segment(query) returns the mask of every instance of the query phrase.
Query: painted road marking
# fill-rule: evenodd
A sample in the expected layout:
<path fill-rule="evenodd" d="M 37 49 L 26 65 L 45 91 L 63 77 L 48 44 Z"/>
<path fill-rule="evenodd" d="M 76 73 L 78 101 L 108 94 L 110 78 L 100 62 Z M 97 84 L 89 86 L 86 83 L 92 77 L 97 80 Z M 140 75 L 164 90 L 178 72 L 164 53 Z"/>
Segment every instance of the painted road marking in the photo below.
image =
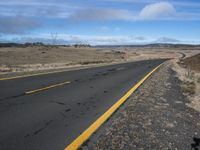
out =
<path fill-rule="evenodd" d="M 66 150 L 75 150 L 79 148 L 96 130 L 114 113 L 133 93 L 133 92 L 137 90 L 139 86 L 141 86 L 143 82 L 155 72 L 162 64 L 161 64 L 156 67 L 150 72 L 140 81 L 134 86 L 122 97 L 111 107 L 101 116 L 91 125 L 80 135 L 70 144 L 64 149 Z"/>
<path fill-rule="evenodd" d="M 89 68 L 91 67 L 90 66 L 85 66 L 85 68 L 79 68 L 75 69 L 77 68 L 71 70 L 67 70 L 57 71 L 51 71 L 42 73 L 38 73 L 32 74 L 22 75 L 11 77 L 0 78 L 0 81 L 7 80 L 17 79 L 22 78 L 36 76 L 42 75 L 46 75 L 56 73 L 60 73 L 69 71 L 80 70 Z M 109 66 L 115 65 L 116 64 L 120 64 L 118 63 L 115 63 L 106 65 L 105 64 L 99 65 L 97 66 L 96 67 Z M 119 63 L 122 64 L 126 64 L 124 63 Z M 95 67 L 95 66 L 91 66 L 92 67 Z"/>
<path fill-rule="evenodd" d="M 60 73 L 70 71 L 77 70 L 76 68 L 75 69 L 69 70 L 55 71 L 51 71 L 42 73 L 38 73 L 32 74 L 22 75 L 11 77 L 0 78 L 0 81 L 7 80 L 17 79 L 22 78 L 36 76 L 42 75 L 46 75 L 56 73 Z M 78 70 L 86 69 L 89 68 L 87 66 L 84 68 L 79 68 Z M 108 65 L 103 65 L 106 66 L 112 65 L 114 64 L 110 64 Z M 100 65 L 96 67 L 101 67 L 101 65 Z M 90 69 L 90 66 L 89 67 Z"/>
<path fill-rule="evenodd" d="M 26 95 L 31 94 L 42 91 L 46 90 L 60 86 L 71 83 L 68 81 L 65 82 L 61 83 L 49 86 L 38 89 L 26 92 L 25 93 Z"/>
<path fill-rule="evenodd" d="M 52 72 L 38 73 L 34 74 L 22 75 L 21 76 L 19 75 L 20 76 L 10 77 L 0 78 L 0 81 L 7 80 L 15 79 L 29 77 L 42 75 L 46 75 L 56 73 L 66 72 L 64 71 L 52 71 Z"/>

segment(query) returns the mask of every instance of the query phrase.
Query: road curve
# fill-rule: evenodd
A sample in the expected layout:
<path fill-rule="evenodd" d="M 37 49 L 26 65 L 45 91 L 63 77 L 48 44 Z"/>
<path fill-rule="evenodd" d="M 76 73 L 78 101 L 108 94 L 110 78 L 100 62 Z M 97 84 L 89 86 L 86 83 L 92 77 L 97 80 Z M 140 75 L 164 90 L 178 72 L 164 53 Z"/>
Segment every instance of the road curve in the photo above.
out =
<path fill-rule="evenodd" d="M 89 126 L 107 110 L 119 99 L 134 85 L 144 77 L 148 72 L 166 60 L 146 60 L 148 61 L 143 61 L 120 64 L 102 67 L 56 73 L 8 80 L 0 81 L 0 150 L 8 149 L 11 150 L 56 150 L 62 150 L 68 145 Z"/>

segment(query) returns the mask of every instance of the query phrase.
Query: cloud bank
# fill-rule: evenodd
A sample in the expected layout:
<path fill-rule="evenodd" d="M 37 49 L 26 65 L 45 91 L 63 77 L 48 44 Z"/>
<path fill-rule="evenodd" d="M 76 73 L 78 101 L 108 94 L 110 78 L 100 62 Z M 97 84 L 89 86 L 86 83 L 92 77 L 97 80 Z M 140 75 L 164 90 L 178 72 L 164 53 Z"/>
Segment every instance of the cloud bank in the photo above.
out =
<path fill-rule="evenodd" d="M 101 21 L 120 20 L 130 21 L 145 20 L 158 20 L 175 19 L 176 15 L 176 11 L 173 5 L 168 2 L 157 2 L 159 3 L 155 3 L 147 5 L 138 13 L 133 13 L 133 12 L 129 10 L 119 9 L 84 9 L 74 12 L 70 15 L 69 19 L 83 21 L 81 20 L 97 21 Z"/>
<path fill-rule="evenodd" d="M 149 37 L 141 36 L 132 36 L 134 35 L 126 36 L 98 36 L 78 35 L 74 35 L 62 34 L 58 34 L 57 42 L 55 43 L 60 44 L 82 44 L 101 45 L 135 45 L 142 44 L 161 43 L 171 43 L 175 44 L 186 43 L 190 44 L 193 43 L 189 41 L 185 42 L 184 40 L 184 42 L 174 38 L 166 37 L 153 38 Z M 10 39 L 10 41 L 8 39 L 8 42 L 16 42 L 22 43 L 29 42 L 41 42 L 50 44 L 52 43 L 52 39 L 50 35 L 46 34 L 44 35 L 43 35 L 32 37 L 27 36 L 17 37 Z M 0 41 L 1 43 L 1 39 L 0 37 Z"/>
<path fill-rule="evenodd" d="M 98 9 L 83 9 L 79 11 L 75 12 L 70 15 L 69 19 L 81 21 L 83 20 L 92 21 L 104 21 L 121 20 L 130 20 L 132 18 L 132 14 L 128 10 L 118 9 L 108 9 L 100 8 L 102 9 L 96 8 Z"/>
<path fill-rule="evenodd" d="M 20 16 L 16 16 L 14 17 L 0 17 L 0 34 L 23 34 L 31 30 L 37 29 L 40 25 L 40 23 L 39 22 L 32 19 Z"/>

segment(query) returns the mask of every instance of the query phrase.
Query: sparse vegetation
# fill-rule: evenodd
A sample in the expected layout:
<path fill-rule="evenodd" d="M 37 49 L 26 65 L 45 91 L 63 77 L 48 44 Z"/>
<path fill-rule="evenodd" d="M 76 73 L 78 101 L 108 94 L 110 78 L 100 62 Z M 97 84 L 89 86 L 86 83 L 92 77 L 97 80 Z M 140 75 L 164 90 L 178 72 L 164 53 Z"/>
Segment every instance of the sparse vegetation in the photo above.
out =
<path fill-rule="evenodd" d="M 0 43 L 0 73 L 4 75 L 9 74 L 13 72 L 21 72 L 38 71 L 56 69 L 61 69 L 68 68 L 74 66 L 88 65 L 94 64 L 123 62 L 132 61 L 152 59 L 157 59 L 164 58 L 162 59 L 171 58 L 175 58 L 180 57 L 180 51 L 182 51 L 183 47 L 173 48 L 172 50 L 172 45 L 168 47 L 160 48 L 162 47 L 151 47 L 151 45 L 141 46 L 133 46 L 127 47 L 129 46 L 113 47 L 91 47 L 91 45 L 86 44 L 64 45 L 51 45 L 38 42 L 36 43 L 27 43 L 23 44 L 9 43 Z M 195 49 L 194 52 L 185 50 L 184 53 L 196 53 Z M 193 75 L 189 71 L 189 76 Z"/>
<path fill-rule="evenodd" d="M 18 43 L 0 43 L 0 48 L 1 48 L 5 47 L 3 48 L 10 47 L 14 47 L 23 48 L 27 47 L 40 46 L 49 46 L 44 44 L 45 43 L 40 42 L 36 42 L 34 43 L 26 43 L 22 44 Z"/>
<path fill-rule="evenodd" d="M 116 51 L 113 53 L 118 54 L 127 54 L 125 52 L 121 51 Z"/>
<path fill-rule="evenodd" d="M 108 61 L 98 60 L 100 61 L 96 60 L 98 61 L 87 61 L 79 62 L 79 64 L 85 65 L 92 64 L 96 64 L 110 62 Z"/>
<path fill-rule="evenodd" d="M 200 77 L 198 77 L 197 82 L 200 83 Z"/>
<path fill-rule="evenodd" d="M 182 87 L 183 92 L 187 94 L 191 95 L 195 94 L 195 88 L 196 90 L 195 86 L 196 88 L 195 83 L 194 81 L 188 82 L 190 81 L 185 81 L 187 82 L 183 82 L 181 87 Z"/>
<path fill-rule="evenodd" d="M 184 59 L 183 61 L 182 59 L 182 65 L 183 65 L 187 68 L 191 70 L 193 70 L 199 72 L 200 70 L 200 54 Z"/>
<path fill-rule="evenodd" d="M 200 54 L 198 54 L 184 59 L 182 59 L 179 63 L 179 65 L 174 64 L 175 66 L 175 72 L 176 70 L 178 74 L 177 74 L 179 78 L 182 82 L 181 88 L 182 88 L 183 93 L 187 95 L 187 96 L 190 101 L 191 102 L 186 105 L 198 111 L 200 111 L 200 100 L 199 102 L 200 94 L 200 78 L 199 74 L 200 68 L 199 70 L 200 62 Z"/>
<path fill-rule="evenodd" d="M 92 46 L 88 44 L 87 44 L 74 44 L 73 47 L 78 48 L 87 48 Z"/>

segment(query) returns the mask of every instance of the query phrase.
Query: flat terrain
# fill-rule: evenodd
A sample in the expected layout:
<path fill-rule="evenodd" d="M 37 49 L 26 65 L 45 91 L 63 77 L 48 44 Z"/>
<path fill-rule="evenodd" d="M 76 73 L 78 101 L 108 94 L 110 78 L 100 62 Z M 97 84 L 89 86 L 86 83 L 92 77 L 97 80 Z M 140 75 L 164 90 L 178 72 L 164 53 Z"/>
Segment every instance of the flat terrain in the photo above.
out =
<path fill-rule="evenodd" d="M 17 47 L 13 48 L 0 48 L 1 60 L 1 64 L 11 65 L 13 64 L 17 65 L 24 64 L 40 64 L 53 63 L 72 63 L 96 61 L 108 61 L 116 59 L 121 59 L 119 58 L 123 55 L 118 55 L 118 53 L 106 53 L 106 51 L 102 52 L 100 50 L 92 48 L 75 48 L 71 47 L 71 48 L 67 47 L 63 47 L 59 46 L 59 47 L 38 46 L 37 46 L 33 46 L 35 47 L 29 47 L 21 48 Z"/>
<path fill-rule="evenodd" d="M 78 48 L 58 46 L 28 46 L 26 47 L 14 47 L 0 48 L 0 76 L 4 75 L 5 76 L 10 74 L 15 73 L 29 72 L 50 70 L 59 69 L 63 69 L 75 67 L 80 67 L 94 65 L 99 65 L 104 64 L 102 65 L 131 61 L 146 60 L 151 59 L 172 58 L 176 58 L 193 55 L 199 52 L 200 48 L 193 48 L 189 49 L 184 47 L 173 48 L 163 47 L 145 47 L 127 48 L 123 47 L 117 48 Z"/>
<path fill-rule="evenodd" d="M 79 48 L 57 47 L 39 46 L 36 46 L 32 47 L 27 47 L 23 48 L 18 47 L 6 48 L 0 48 L 0 70 L 2 73 L 11 72 L 29 71 L 40 70 L 44 70 L 58 68 L 66 68 L 66 67 L 79 64 L 79 65 L 83 65 L 107 62 L 116 61 L 114 60 L 122 59 L 123 55 L 120 53 L 109 52 L 105 51 L 101 51 L 97 49 L 87 48 Z"/>
<path fill-rule="evenodd" d="M 63 149 L 88 127 L 120 98 L 133 86 L 145 76 L 151 70 L 164 61 L 165 60 L 148 60 L 146 61 L 141 61 L 102 67 L 101 67 L 57 73 L 52 74 L 35 76 L 10 80 L 6 80 L 0 81 L 0 123 L 0 149 L 20 150 L 33 149 L 42 150 L 49 149 L 47 150 Z M 69 81 L 70 83 L 61 86 L 30 94 L 26 94 L 25 92 L 65 82 Z"/>

